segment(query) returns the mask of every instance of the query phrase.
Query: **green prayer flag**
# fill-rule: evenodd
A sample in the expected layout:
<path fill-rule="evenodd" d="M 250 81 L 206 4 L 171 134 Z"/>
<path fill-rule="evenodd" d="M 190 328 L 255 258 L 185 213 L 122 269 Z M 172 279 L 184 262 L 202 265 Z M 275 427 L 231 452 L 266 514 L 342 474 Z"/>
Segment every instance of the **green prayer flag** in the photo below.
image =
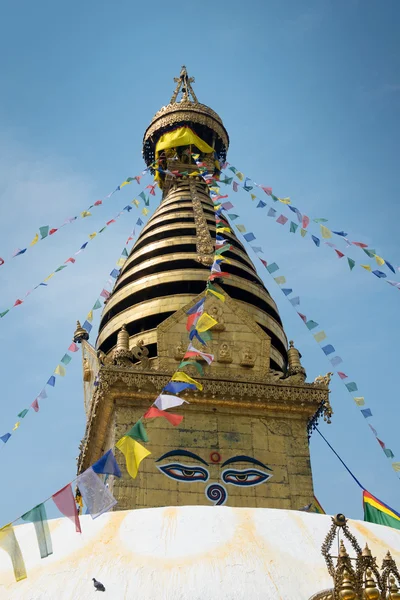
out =
<path fill-rule="evenodd" d="M 126 248 L 124 248 L 122 252 L 122 256 L 124 256 L 128 257 L 128 253 Z"/>
<path fill-rule="evenodd" d="M 329 219 L 321 218 L 317 218 L 312 220 L 316 223 L 318 223 L 327 222 L 328 220 Z"/>
<path fill-rule="evenodd" d="M 4 312 L 0 313 L 0 318 L 4 317 L 9 311 L 9 309 L 5 310 Z"/>
<path fill-rule="evenodd" d="M 197 362 L 193 360 L 188 360 L 181 362 L 178 368 L 180 369 L 188 365 L 195 367 L 198 371 L 201 376 L 205 375 L 204 374 L 204 371 L 202 366 Z"/>
<path fill-rule="evenodd" d="M 102 233 L 106 228 L 106 226 L 104 227 L 100 230 L 99 231 L 98 233 Z"/>
<path fill-rule="evenodd" d="M 391 449 L 385 448 L 384 451 L 387 457 L 390 458 L 394 458 L 394 455 Z"/>
<path fill-rule="evenodd" d="M 386 526 L 394 528 L 400 530 L 400 519 L 397 513 L 379 501 L 368 500 L 368 496 L 366 499 L 366 494 L 364 491 L 364 521 Z M 380 505 L 381 506 L 381 510 L 377 507 Z"/>
<path fill-rule="evenodd" d="M 362 249 L 370 258 L 374 258 L 374 257 L 377 251 L 366 248 L 362 248 Z"/>
<path fill-rule="evenodd" d="M 204 342 L 208 342 L 208 341 L 212 340 L 212 335 L 210 331 L 206 331 L 201 333 L 201 338 L 202 338 Z"/>
<path fill-rule="evenodd" d="M 94 306 L 93 306 L 92 310 L 96 310 L 101 308 L 102 305 L 100 301 L 98 300 L 100 299 L 97 299 Z"/>
<path fill-rule="evenodd" d="M 40 504 L 20 517 L 25 521 L 32 522 L 34 525 L 39 547 L 41 558 L 45 558 L 53 553 L 50 533 L 47 520 L 47 517 L 44 504 Z"/>
<path fill-rule="evenodd" d="M 56 269 L 55 272 L 58 272 L 68 267 L 66 266 L 68 265 L 62 265 Z"/>
<path fill-rule="evenodd" d="M 312 320 L 310 320 L 306 322 L 307 329 L 308 328 L 310 330 L 315 329 L 313 328 L 318 327 L 318 323 Z"/>
<path fill-rule="evenodd" d="M 150 200 L 149 195 L 148 197 L 144 199 L 144 202 L 145 206 L 149 206 L 150 202 Z"/>
<path fill-rule="evenodd" d="M 271 196 L 274 202 L 280 201 L 279 200 L 275 195 L 271 194 Z"/>
<path fill-rule="evenodd" d="M 24 418 L 29 411 L 29 409 L 25 409 L 21 411 L 17 416 L 22 419 L 23 418 Z"/>
<path fill-rule="evenodd" d="M 124 435 L 131 437 L 131 438 L 136 440 L 140 440 L 144 442 L 148 442 L 149 441 L 146 430 L 141 420 L 140 420 Z"/>
<path fill-rule="evenodd" d="M 355 261 L 353 259 L 349 258 L 347 258 L 350 270 L 352 270 L 353 269 L 355 265 Z"/>
<path fill-rule="evenodd" d="M 65 354 L 61 360 L 61 363 L 65 364 L 63 365 L 67 365 L 71 362 L 72 358 L 69 354 Z"/>
<path fill-rule="evenodd" d="M 295 222 L 291 221 L 290 226 L 290 232 L 295 233 L 298 227 L 298 224 L 294 223 Z"/>
<path fill-rule="evenodd" d="M 230 244 L 227 244 L 215 250 L 215 255 L 220 255 L 225 252 L 230 250 L 231 247 Z"/>
<path fill-rule="evenodd" d="M 228 214 L 228 216 L 230 220 L 234 220 L 238 218 L 239 216 L 240 215 L 232 214 Z"/>
<path fill-rule="evenodd" d="M 39 231 L 41 236 L 41 239 L 45 239 L 43 238 L 47 237 L 49 230 L 49 226 L 41 226 L 43 227 L 39 227 Z"/>

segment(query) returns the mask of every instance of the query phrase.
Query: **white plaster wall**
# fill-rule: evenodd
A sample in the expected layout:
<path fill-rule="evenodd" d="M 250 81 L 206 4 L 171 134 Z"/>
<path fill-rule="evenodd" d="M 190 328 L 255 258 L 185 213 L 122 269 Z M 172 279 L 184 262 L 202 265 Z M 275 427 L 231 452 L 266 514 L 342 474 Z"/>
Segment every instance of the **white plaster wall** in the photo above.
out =
<path fill-rule="evenodd" d="M 93 521 L 89 515 L 81 518 L 82 534 L 77 534 L 71 521 L 64 519 L 50 521 L 54 554 L 41 561 L 32 523 L 16 527 L 16 533 L 25 561 L 28 579 L 16 584 L 8 555 L 0 548 L 0 600 L 85 600 L 93 598 L 94 591 L 92 576 L 105 584 L 106 592 L 98 597 L 116 600 L 270 600 L 307 600 L 318 591 L 332 586 L 320 549 L 332 521 L 329 516 L 283 510 L 196 506 L 157 508 L 108 513 Z M 367 541 L 379 564 L 389 548 L 400 568 L 400 531 L 357 521 L 349 521 L 350 528 L 362 546 Z"/>

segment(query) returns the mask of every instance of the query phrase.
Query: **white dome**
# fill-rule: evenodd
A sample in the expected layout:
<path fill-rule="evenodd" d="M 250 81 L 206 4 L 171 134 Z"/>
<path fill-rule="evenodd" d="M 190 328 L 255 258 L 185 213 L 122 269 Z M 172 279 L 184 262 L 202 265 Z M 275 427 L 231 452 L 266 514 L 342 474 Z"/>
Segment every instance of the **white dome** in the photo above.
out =
<path fill-rule="evenodd" d="M 33 524 L 18 525 L 15 530 L 25 562 L 28 578 L 16 584 L 8 554 L 0 549 L 0 598 L 6 600 L 84 600 L 94 598 L 93 576 L 105 585 L 106 591 L 100 598 L 116 600 L 276 600 L 308 600 L 314 593 L 333 586 L 320 549 L 332 522 L 329 516 L 277 509 L 190 506 L 145 509 L 107 513 L 93 521 L 90 516 L 81 517 L 82 534 L 76 533 L 72 522 L 66 518 L 49 521 L 54 554 L 41 561 Z M 400 567 L 400 531 L 359 521 L 349 521 L 350 528 L 362 547 L 367 541 L 379 565 L 388 549 Z"/>

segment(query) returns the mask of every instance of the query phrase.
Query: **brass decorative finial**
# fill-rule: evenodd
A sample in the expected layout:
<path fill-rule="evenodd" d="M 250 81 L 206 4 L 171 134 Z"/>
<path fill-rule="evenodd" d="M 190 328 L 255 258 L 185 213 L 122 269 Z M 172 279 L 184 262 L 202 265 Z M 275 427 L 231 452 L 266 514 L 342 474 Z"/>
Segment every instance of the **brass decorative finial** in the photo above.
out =
<path fill-rule="evenodd" d="M 364 596 L 366 600 L 380 600 L 381 596 L 380 592 L 373 577 L 372 570 L 368 569 L 366 572 L 366 579 L 364 592 Z M 368 548 L 366 549 L 370 552 Z"/>
<path fill-rule="evenodd" d="M 351 576 L 346 568 L 343 572 L 343 578 L 340 587 L 338 597 L 339 595 L 340 600 L 356 600 L 356 593 Z"/>
<path fill-rule="evenodd" d="M 301 382 L 304 382 L 306 378 L 306 372 L 301 363 L 301 355 L 299 351 L 294 347 L 294 343 L 291 339 L 289 342 L 289 347 L 287 355 L 288 357 L 288 376 L 297 376 Z"/>
<path fill-rule="evenodd" d="M 195 77 L 189 77 L 187 71 L 186 66 L 182 66 L 179 78 L 174 78 L 174 80 L 177 84 L 177 85 L 171 99 L 170 104 L 176 103 L 179 92 L 182 92 L 181 102 L 188 102 L 192 101 L 197 104 L 198 102 L 197 98 L 192 88 L 191 84 L 195 82 Z"/>
<path fill-rule="evenodd" d="M 114 364 L 121 366 L 126 366 L 132 363 L 132 353 L 129 348 L 129 334 L 124 323 L 121 328 L 118 332 L 116 346 L 113 355 L 113 360 Z"/>
<path fill-rule="evenodd" d="M 79 320 L 78 319 L 76 329 L 74 333 L 73 341 L 80 344 L 83 340 L 87 341 L 89 338 L 89 334 L 81 325 Z"/>

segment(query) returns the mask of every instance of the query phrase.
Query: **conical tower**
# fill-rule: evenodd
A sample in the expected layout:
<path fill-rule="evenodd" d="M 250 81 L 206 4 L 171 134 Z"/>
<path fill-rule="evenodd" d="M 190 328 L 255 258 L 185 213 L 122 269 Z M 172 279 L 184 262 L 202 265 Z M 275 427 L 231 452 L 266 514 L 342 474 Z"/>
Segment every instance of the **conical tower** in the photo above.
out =
<path fill-rule="evenodd" d="M 292 345 L 288 354 L 287 341 L 276 305 L 258 275 L 243 246 L 233 233 L 225 232 L 224 237 L 232 248 L 223 255 L 230 261 L 223 264 L 226 275 L 218 288 L 225 301 L 207 295 L 206 309 L 217 321 L 205 350 L 216 358 L 210 366 L 204 361 L 203 391 L 184 392 L 182 396 L 188 403 L 179 411 L 185 418 L 178 428 L 161 419 L 146 422 L 151 456 L 143 462 L 135 481 L 126 473 L 123 456 L 117 453 L 123 473 L 122 479 L 109 480 L 120 509 L 172 505 L 215 503 L 235 506 L 299 508 L 312 501 L 313 492 L 308 443 L 308 425 L 328 401 L 327 385 L 306 383 L 298 352 Z M 188 346 L 187 311 L 203 297 L 215 250 L 216 232 L 215 216 L 207 182 L 198 175 L 198 161 L 211 173 L 218 174 L 220 164 L 225 161 L 229 139 L 221 119 L 213 110 L 197 101 L 186 68 L 182 67 L 171 102 L 156 114 L 144 135 L 143 155 L 163 192 L 161 203 L 139 237 L 122 269 L 102 314 L 96 350 L 83 339 L 85 402 L 87 425 L 78 465 L 79 472 L 84 470 L 117 442 L 143 415 L 177 369 Z M 185 371 L 192 377 L 199 377 L 194 367 L 188 366 Z"/>

